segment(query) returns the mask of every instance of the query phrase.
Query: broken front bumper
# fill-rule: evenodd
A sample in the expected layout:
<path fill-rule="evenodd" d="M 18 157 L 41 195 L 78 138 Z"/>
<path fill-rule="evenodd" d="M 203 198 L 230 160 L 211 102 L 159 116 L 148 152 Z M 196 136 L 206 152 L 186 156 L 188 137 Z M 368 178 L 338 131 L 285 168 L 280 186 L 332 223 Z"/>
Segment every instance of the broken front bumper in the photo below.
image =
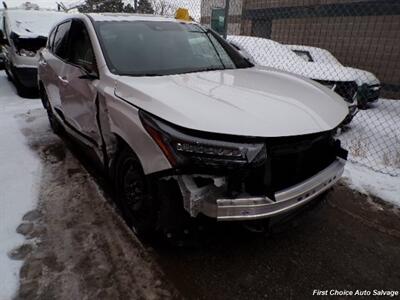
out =
<path fill-rule="evenodd" d="M 337 158 L 332 164 L 312 177 L 300 183 L 275 193 L 275 201 L 267 197 L 242 197 L 233 199 L 229 199 L 208 197 L 202 193 L 200 189 L 193 193 L 193 189 L 183 180 L 178 180 L 182 190 L 190 193 L 191 195 L 186 194 L 185 207 L 193 216 L 200 212 L 209 217 L 215 218 L 220 221 L 245 220 L 252 220 L 271 217 L 291 211 L 307 203 L 335 184 L 341 176 L 344 170 L 345 160 Z"/>

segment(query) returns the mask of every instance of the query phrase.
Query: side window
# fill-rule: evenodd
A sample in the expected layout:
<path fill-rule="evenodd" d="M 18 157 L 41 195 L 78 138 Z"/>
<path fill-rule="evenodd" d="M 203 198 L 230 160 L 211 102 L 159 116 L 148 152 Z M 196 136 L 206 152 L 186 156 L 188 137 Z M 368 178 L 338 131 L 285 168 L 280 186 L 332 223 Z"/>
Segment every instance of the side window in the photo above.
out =
<path fill-rule="evenodd" d="M 59 57 L 63 59 L 67 59 L 68 47 L 68 40 L 71 23 L 72 22 L 68 21 L 59 25 L 55 34 L 53 45 L 53 52 Z"/>
<path fill-rule="evenodd" d="M 78 20 L 73 20 L 70 32 L 69 61 L 73 64 L 81 67 L 90 72 L 96 71 L 96 67 L 93 49 L 89 35 L 85 25 L 82 21 Z"/>
<path fill-rule="evenodd" d="M 51 51 L 49 52 L 53 52 L 53 45 L 54 41 L 55 33 L 57 29 L 58 28 L 54 28 L 51 32 L 48 39 L 47 46 L 47 48 Z"/>

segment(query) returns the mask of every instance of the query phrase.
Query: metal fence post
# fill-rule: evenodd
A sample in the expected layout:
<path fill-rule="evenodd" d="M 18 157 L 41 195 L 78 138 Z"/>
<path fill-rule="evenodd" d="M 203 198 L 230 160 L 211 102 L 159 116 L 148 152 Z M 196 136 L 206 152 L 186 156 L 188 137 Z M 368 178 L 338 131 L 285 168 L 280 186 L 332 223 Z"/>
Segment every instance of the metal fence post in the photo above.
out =
<path fill-rule="evenodd" d="M 225 7 L 224 24 L 224 32 L 223 36 L 225 40 L 227 36 L 228 23 L 229 11 L 230 0 L 225 0 Z"/>

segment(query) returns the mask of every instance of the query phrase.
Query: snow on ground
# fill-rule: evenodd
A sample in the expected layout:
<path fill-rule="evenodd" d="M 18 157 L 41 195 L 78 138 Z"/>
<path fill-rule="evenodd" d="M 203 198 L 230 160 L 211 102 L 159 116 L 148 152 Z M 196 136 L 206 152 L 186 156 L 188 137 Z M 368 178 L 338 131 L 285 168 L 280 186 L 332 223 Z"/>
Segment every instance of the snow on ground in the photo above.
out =
<path fill-rule="evenodd" d="M 344 182 L 351 188 L 360 192 L 364 194 L 372 195 L 391 203 L 400 207 L 400 176 L 393 176 L 377 172 L 371 169 L 356 163 L 349 161 L 346 165 L 345 171 L 343 177 Z"/>
<path fill-rule="evenodd" d="M 0 72 L 0 187 L 0 300 L 10 299 L 17 289 L 19 280 L 19 270 L 23 262 L 12 260 L 8 257 L 8 252 L 15 247 L 24 243 L 24 237 L 16 233 L 16 229 L 21 222 L 23 215 L 35 207 L 37 200 L 37 180 L 39 179 L 41 167 L 39 159 L 34 154 L 25 143 L 25 137 L 19 128 L 18 121 L 15 116 L 33 109 L 40 107 L 40 101 L 37 99 L 23 99 L 17 96 L 12 84 L 8 83 L 4 72 Z"/>
<path fill-rule="evenodd" d="M 365 194 L 371 194 L 396 205 L 400 206 L 400 100 L 379 99 L 379 101 L 367 110 L 361 110 L 355 117 L 347 130 L 339 135 L 344 147 L 349 151 L 349 158 L 344 175 L 345 180 L 351 188 L 355 189 Z"/>
<path fill-rule="evenodd" d="M 369 167 L 375 170 L 390 174 L 396 176 L 400 176 L 400 100 L 379 99 L 379 101 L 367 110 L 361 110 L 355 117 L 347 130 L 338 137 L 342 140 L 344 147 L 349 150 L 350 160 Z"/>

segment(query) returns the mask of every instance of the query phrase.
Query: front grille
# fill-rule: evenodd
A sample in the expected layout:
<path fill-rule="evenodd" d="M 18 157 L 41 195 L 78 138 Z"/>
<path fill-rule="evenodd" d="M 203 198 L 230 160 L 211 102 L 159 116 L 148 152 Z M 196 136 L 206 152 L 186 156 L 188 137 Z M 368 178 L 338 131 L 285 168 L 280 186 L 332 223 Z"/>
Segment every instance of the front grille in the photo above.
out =
<path fill-rule="evenodd" d="M 244 193 L 253 196 L 267 196 L 274 200 L 275 193 L 284 189 L 290 187 L 310 178 L 333 163 L 337 156 L 346 159 L 347 151 L 341 149 L 339 140 L 334 140 L 331 132 L 320 133 L 300 136 L 290 137 L 269 138 L 265 140 L 267 152 L 266 159 L 262 165 L 256 166 L 251 166 L 234 171 L 229 172 L 227 177 L 228 187 L 228 197 L 232 198 Z"/>
<path fill-rule="evenodd" d="M 327 87 L 331 89 L 341 96 L 346 101 L 352 103 L 355 95 L 357 92 L 358 88 L 357 84 L 353 81 L 333 81 L 315 80 L 318 82 Z"/>
<path fill-rule="evenodd" d="M 265 169 L 270 169 L 270 183 L 273 193 L 299 183 L 313 176 L 330 165 L 336 158 L 338 146 L 333 139 L 330 134 L 314 134 L 301 137 L 287 138 L 281 140 L 269 141 L 268 150 L 270 168 Z"/>

